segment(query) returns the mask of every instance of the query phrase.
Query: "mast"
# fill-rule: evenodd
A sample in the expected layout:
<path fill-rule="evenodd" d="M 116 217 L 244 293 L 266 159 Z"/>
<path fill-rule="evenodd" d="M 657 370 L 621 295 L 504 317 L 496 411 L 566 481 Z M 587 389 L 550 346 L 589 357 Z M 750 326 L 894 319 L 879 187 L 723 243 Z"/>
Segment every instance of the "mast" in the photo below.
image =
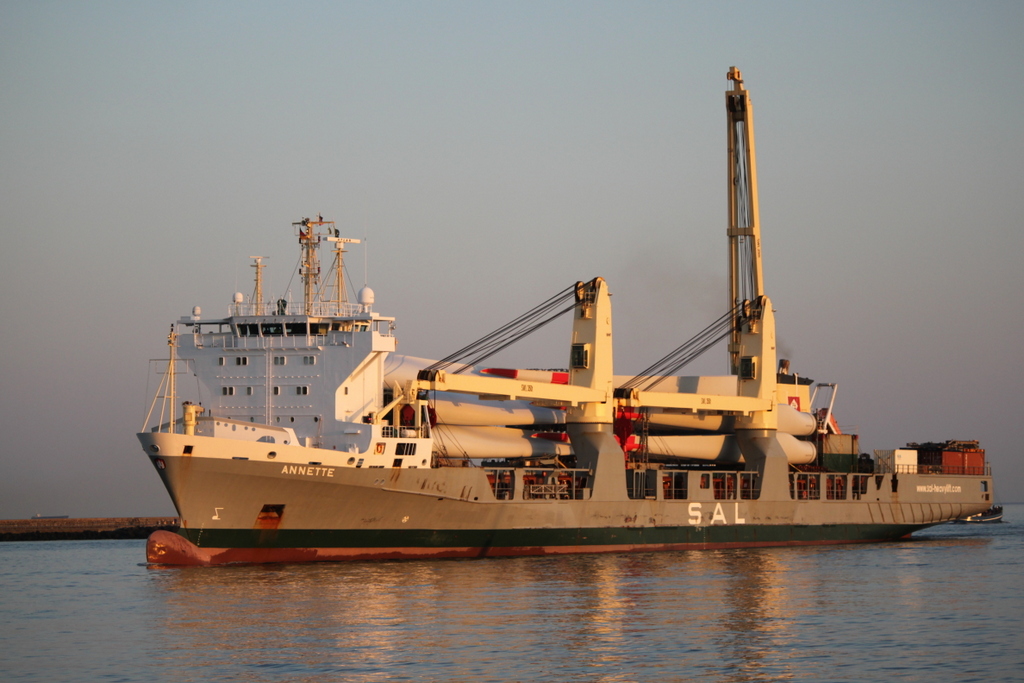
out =
<path fill-rule="evenodd" d="M 764 294 L 762 267 L 753 118 L 753 110 L 748 91 L 744 89 L 741 72 L 735 67 L 731 67 L 727 76 L 734 86 L 726 92 L 728 151 L 729 243 L 730 269 L 730 297 L 729 308 L 733 311 L 733 332 L 729 348 L 731 373 L 740 374 L 740 320 L 744 313 L 742 305 L 744 301 L 755 302 Z"/>
<path fill-rule="evenodd" d="M 263 309 L 262 269 L 266 267 L 262 260 L 268 257 L 258 256 L 249 256 L 256 262 L 251 265 L 255 270 L 255 287 L 253 299 L 253 312 L 258 315 L 263 315 Z"/>
<path fill-rule="evenodd" d="M 344 278 L 344 269 L 343 256 L 346 251 L 343 246 L 345 244 L 360 243 L 359 239 L 341 238 L 336 228 L 332 237 L 328 235 L 327 240 L 335 242 L 336 244 L 334 251 L 335 256 L 334 269 L 336 277 L 335 294 L 334 302 L 337 304 L 337 308 L 340 313 L 341 305 L 348 302 Z"/>
<path fill-rule="evenodd" d="M 301 246 L 301 265 L 300 272 L 303 282 L 304 298 L 304 312 L 307 316 L 312 314 L 316 291 L 319 280 L 320 268 L 318 252 L 320 236 L 312 226 L 322 224 L 322 220 L 312 221 L 306 217 L 301 220 L 292 224 L 299 227 L 299 242 Z"/>
<path fill-rule="evenodd" d="M 314 303 L 319 299 L 321 304 L 326 300 L 318 294 L 320 269 L 318 250 L 322 238 L 336 244 L 334 251 L 335 259 L 333 266 L 336 277 L 334 285 L 335 289 L 333 301 L 337 313 L 341 314 L 342 304 L 347 303 L 347 297 L 345 289 L 343 255 L 346 251 L 342 245 L 347 244 L 360 243 L 360 239 L 341 238 L 334 221 L 327 221 L 319 214 L 316 221 L 306 218 L 292 224 L 299 229 L 299 241 L 302 249 L 301 264 L 301 272 L 304 290 L 304 314 L 313 315 Z M 326 226 L 326 231 L 322 233 L 316 231 L 315 226 Z"/>
<path fill-rule="evenodd" d="M 175 412 L 176 408 L 176 382 L 175 378 L 176 372 L 176 353 L 177 335 L 173 324 L 167 339 L 169 350 L 169 357 L 166 381 L 167 389 L 167 404 L 168 426 L 168 433 L 174 433 Z"/>

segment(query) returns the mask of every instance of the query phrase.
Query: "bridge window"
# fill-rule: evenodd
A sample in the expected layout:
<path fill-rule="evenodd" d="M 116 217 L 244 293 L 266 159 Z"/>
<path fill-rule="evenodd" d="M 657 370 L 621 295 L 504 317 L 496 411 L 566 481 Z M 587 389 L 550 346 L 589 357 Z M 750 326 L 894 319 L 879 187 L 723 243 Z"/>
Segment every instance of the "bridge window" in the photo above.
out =
<path fill-rule="evenodd" d="M 274 356 L 273 360 L 274 366 L 282 366 L 286 365 L 287 358 L 283 356 Z"/>

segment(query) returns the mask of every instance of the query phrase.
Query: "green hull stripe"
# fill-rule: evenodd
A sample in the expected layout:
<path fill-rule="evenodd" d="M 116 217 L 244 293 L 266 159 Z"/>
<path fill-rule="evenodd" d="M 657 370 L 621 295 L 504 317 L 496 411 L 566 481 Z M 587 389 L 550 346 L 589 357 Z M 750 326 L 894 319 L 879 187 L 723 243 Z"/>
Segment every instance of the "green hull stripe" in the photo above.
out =
<path fill-rule="evenodd" d="M 659 527 L 625 528 L 462 530 L 372 529 L 336 530 L 185 529 L 178 532 L 197 546 L 205 548 L 407 548 L 511 548 L 587 546 L 700 545 L 710 544 L 771 545 L 856 542 L 897 539 L 930 525 L 869 525 L 726 525 L 706 527 Z"/>

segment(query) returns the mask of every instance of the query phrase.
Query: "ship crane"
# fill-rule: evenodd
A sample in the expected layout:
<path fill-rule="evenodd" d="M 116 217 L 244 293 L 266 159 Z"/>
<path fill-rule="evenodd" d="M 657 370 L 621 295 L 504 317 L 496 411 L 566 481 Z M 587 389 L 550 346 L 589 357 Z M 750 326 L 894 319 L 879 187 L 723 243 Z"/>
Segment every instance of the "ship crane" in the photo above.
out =
<path fill-rule="evenodd" d="M 737 377 L 737 395 L 656 392 L 629 386 L 617 391 L 613 388 L 611 306 L 604 279 L 578 284 L 570 356 L 570 383 L 527 382 L 506 378 L 456 374 L 432 367 L 421 372 L 413 389 L 418 392 L 441 391 L 472 394 L 491 400 L 525 400 L 544 405 L 567 406 L 567 430 L 581 466 L 594 468 L 615 458 L 621 470 L 621 450 L 611 432 L 616 409 L 635 410 L 653 408 L 681 413 L 735 415 L 736 437 L 748 467 L 764 475 L 767 469 L 788 468 L 788 460 L 777 438 L 778 429 L 775 320 L 770 299 L 764 293 L 761 254 L 752 104 L 739 70 L 733 67 L 726 76 L 733 86 L 726 94 L 728 133 L 728 174 L 731 331 L 728 349 L 731 373 Z M 616 482 L 621 476 L 596 477 Z M 600 468 L 612 472 L 610 464 Z"/>
<path fill-rule="evenodd" d="M 774 314 L 763 283 L 752 103 L 739 70 L 733 66 L 726 75 L 733 88 L 726 92 L 728 143 L 728 182 L 731 328 L 729 348 L 731 374 L 738 376 L 739 396 L 727 396 L 656 392 L 630 388 L 618 391 L 618 398 L 628 407 L 649 407 L 686 411 L 722 412 L 745 416 L 749 427 L 774 429 L 776 345 Z M 597 382 L 593 371 L 589 371 L 583 385 L 571 378 L 569 385 L 545 385 L 501 378 L 454 376 L 439 369 L 420 377 L 431 385 L 420 388 L 474 394 L 492 399 L 545 401 L 555 405 L 578 406 L 597 403 L 610 403 L 604 382 Z M 611 375 L 610 357 L 611 319 L 610 304 L 595 295 L 592 302 L 578 297 L 571 363 L 575 376 L 583 377 L 576 370 L 581 367 L 576 355 L 588 351 L 576 342 L 577 337 L 607 335 L 610 344 L 605 352 L 593 348 L 595 364 L 607 352 L 608 358 L 607 377 Z M 605 289 L 604 281 L 599 278 L 581 287 L 592 294 Z M 606 332 L 597 332 L 597 320 L 607 318 Z"/>
<path fill-rule="evenodd" d="M 726 78 L 734 84 L 732 90 L 726 92 L 727 132 L 728 206 L 729 226 L 727 231 L 730 257 L 729 270 L 730 291 L 729 308 L 736 312 L 745 302 L 755 302 L 764 294 L 753 116 L 753 108 L 749 93 L 744 87 L 741 72 L 735 67 L 731 67 Z M 734 375 L 742 372 L 739 345 L 740 313 L 734 312 L 733 335 L 730 345 L 730 370 Z"/>

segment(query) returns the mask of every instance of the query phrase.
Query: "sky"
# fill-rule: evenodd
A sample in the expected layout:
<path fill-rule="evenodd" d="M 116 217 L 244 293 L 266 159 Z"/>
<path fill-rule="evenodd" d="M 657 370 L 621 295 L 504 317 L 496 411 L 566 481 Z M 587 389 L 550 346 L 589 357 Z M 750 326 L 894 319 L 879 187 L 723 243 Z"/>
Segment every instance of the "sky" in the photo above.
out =
<path fill-rule="evenodd" d="M 253 292 L 250 255 L 267 256 L 266 292 L 299 296 L 292 222 L 321 212 L 346 236 L 367 241 L 348 256 L 354 285 L 374 288 L 377 312 L 397 318 L 400 353 L 440 359 L 578 281 L 603 276 L 613 294 L 616 373 L 636 373 L 717 319 L 727 305 L 725 77 L 730 66 L 740 67 L 754 104 L 765 285 L 776 311 L 780 352 L 802 376 L 837 384 L 835 411 L 840 424 L 861 433 L 861 450 L 897 448 L 910 441 L 980 440 L 994 469 L 998 501 L 1022 501 L 1021 364 L 1024 188 L 1024 4 L 1017 2 L 288 2 L 0 2 L 0 285 L 0 378 L 0 518 L 171 515 L 174 508 L 137 441 L 156 383 L 150 360 L 165 357 L 169 324 L 199 304 L 207 317 L 225 315 L 234 291 Z M 493 362 L 514 367 L 565 367 L 568 353 L 567 324 Z M 726 374 L 725 348 L 706 353 L 686 374 Z"/>

